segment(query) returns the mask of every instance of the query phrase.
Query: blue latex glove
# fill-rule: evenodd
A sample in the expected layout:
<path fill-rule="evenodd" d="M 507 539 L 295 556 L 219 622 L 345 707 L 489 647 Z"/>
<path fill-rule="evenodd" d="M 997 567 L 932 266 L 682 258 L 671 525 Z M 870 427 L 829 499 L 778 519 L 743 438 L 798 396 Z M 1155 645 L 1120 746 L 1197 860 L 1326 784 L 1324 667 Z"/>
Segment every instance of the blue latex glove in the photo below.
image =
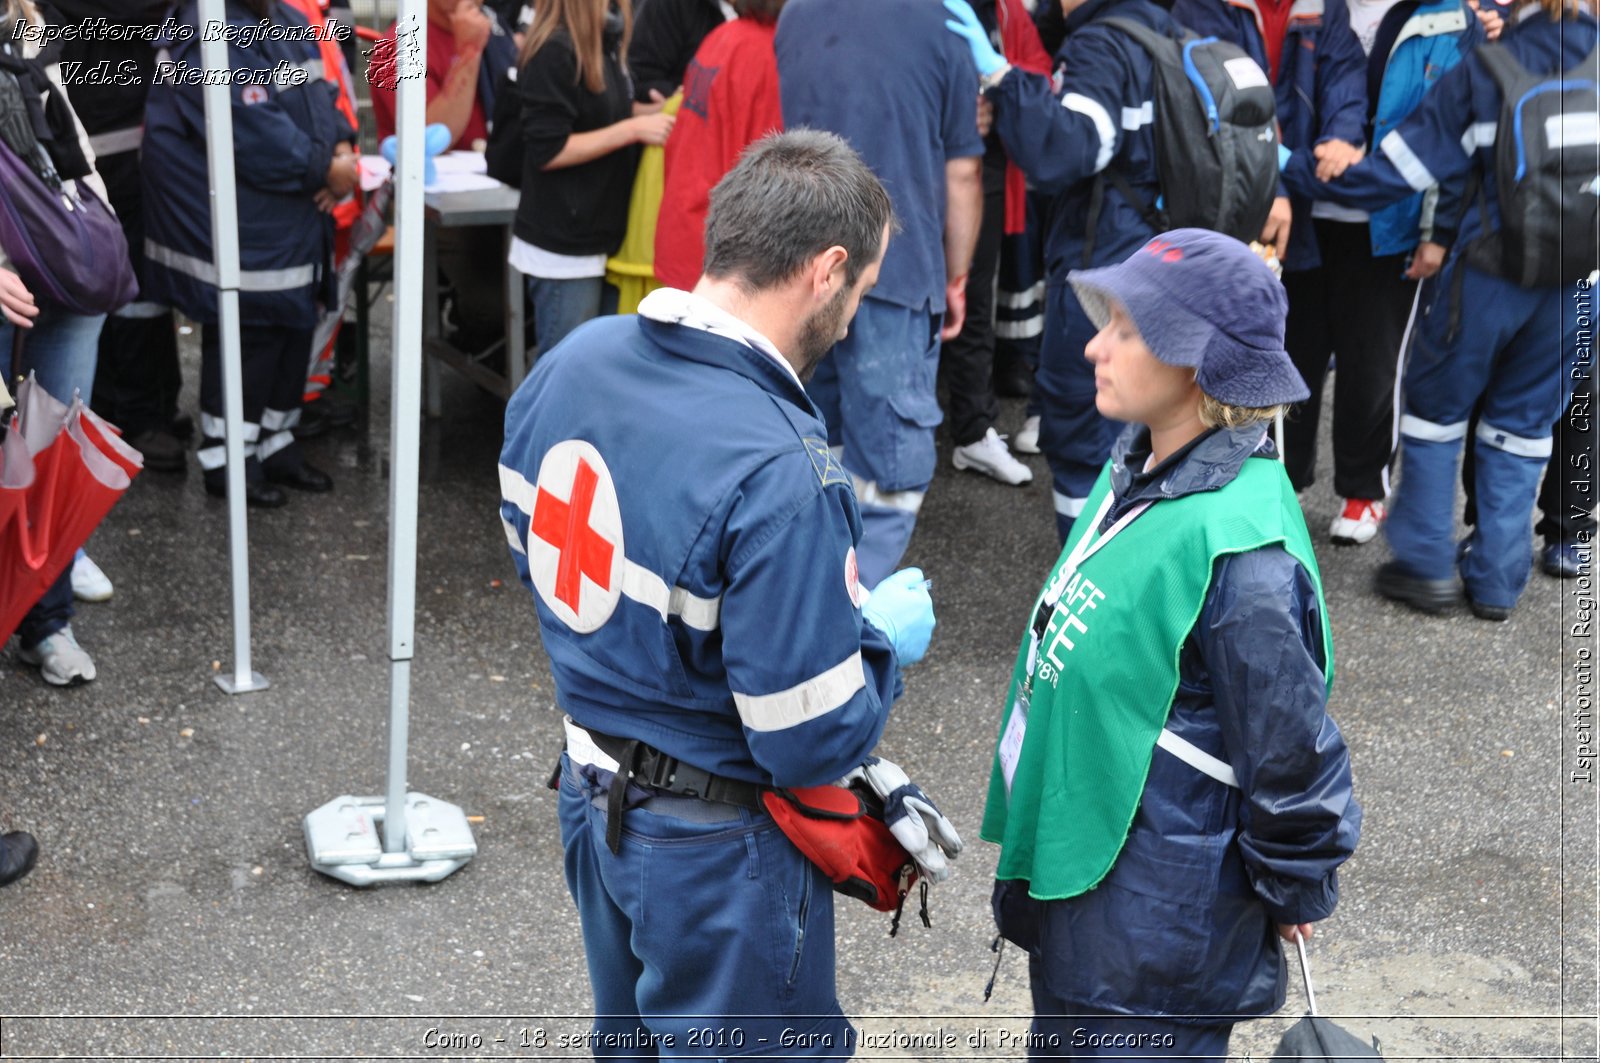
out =
<path fill-rule="evenodd" d="M 429 185 L 435 184 L 437 176 L 433 157 L 447 151 L 452 141 L 448 125 L 435 123 L 425 127 L 424 144 L 425 156 L 424 184 Z M 396 162 L 398 150 L 398 137 L 390 134 L 380 145 L 380 155 L 393 166 Z"/>
<path fill-rule="evenodd" d="M 887 636 L 894 645 L 899 664 L 904 667 L 921 660 L 927 649 L 936 621 L 926 579 L 920 568 L 906 568 L 893 573 L 873 588 L 863 608 L 864 617 Z"/>
<path fill-rule="evenodd" d="M 965 0 L 944 0 L 944 5 L 954 18 L 945 22 L 946 28 L 964 39 L 970 48 L 979 74 L 986 77 L 1008 65 L 1006 59 L 994 49 L 987 32 L 971 7 Z"/>
<path fill-rule="evenodd" d="M 1293 155 L 1292 151 L 1280 143 L 1278 147 L 1278 167 L 1281 172 L 1288 164 Z"/>

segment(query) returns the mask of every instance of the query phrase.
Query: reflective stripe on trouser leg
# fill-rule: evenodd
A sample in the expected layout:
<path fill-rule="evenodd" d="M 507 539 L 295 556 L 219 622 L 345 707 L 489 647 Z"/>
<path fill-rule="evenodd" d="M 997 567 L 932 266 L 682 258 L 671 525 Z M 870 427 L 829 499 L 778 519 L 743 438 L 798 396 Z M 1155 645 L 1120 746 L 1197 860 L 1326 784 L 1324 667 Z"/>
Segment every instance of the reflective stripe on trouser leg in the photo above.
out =
<path fill-rule="evenodd" d="M 197 459 L 202 470 L 219 470 L 225 467 L 226 461 L 225 443 L 226 439 L 226 422 L 224 418 L 202 411 L 200 415 L 202 442 L 197 454 Z M 260 423 L 242 422 L 243 455 L 247 461 L 256 457 L 262 430 Z"/>
<path fill-rule="evenodd" d="M 870 590 L 896 569 L 908 546 L 925 493 L 921 490 L 886 492 L 879 490 L 877 485 L 858 476 L 852 476 L 862 527 L 861 539 L 856 548 L 860 583 Z"/>
<path fill-rule="evenodd" d="M 1052 285 L 1047 291 L 1046 314 L 1047 322 L 1034 394 L 1040 405 L 1040 446 L 1052 470 L 1053 486 L 1059 499 L 1074 500 L 1056 506 L 1058 535 L 1063 543 L 1082 500 L 1088 496 L 1123 426 L 1102 416 L 1097 407 L 1093 367 L 1084 356 L 1084 350 L 1096 330 L 1067 285 Z"/>
<path fill-rule="evenodd" d="M 1076 519 L 1083 509 L 1087 498 L 1070 496 L 1058 490 L 1054 490 L 1053 497 L 1056 523 L 1059 541 L 1064 544 Z"/>
<path fill-rule="evenodd" d="M 1401 454 L 1401 477 L 1383 529 L 1397 560 L 1414 576 L 1429 579 L 1450 579 L 1455 565 L 1454 508 L 1457 465 L 1465 430 L 1434 439 L 1413 435 L 1402 422 L 1402 434 L 1406 436 Z"/>
<path fill-rule="evenodd" d="M 1482 421 L 1473 444 L 1475 448 L 1474 481 L 1477 519 L 1469 540 L 1471 548 L 1461 562 L 1460 573 L 1471 598 L 1484 604 L 1508 608 L 1515 604 L 1526 584 L 1531 570 L 1531 512 L 1540 477 L 1551 449 L 1551 439 L 1528 440 L 1499 433 Z"/>

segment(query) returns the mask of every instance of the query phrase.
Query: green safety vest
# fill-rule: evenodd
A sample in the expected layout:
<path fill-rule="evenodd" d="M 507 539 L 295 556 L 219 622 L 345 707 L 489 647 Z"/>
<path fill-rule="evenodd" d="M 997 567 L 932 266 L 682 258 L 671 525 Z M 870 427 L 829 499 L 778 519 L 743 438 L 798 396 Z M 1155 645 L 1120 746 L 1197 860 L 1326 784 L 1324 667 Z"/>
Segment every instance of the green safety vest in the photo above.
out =
<path fill-rule="evenodd" d="M 1071 898 L 1094 888 L 1112 867 L 1127 837 L 1178 686 L 1180 650 L 1202 612 L 1217 557 L 1279 543 L 1311 576 L 1321 611 L 1326 615 L 1318 568 L 1302 513 L 1283 467 L 1275 460 L 1251 457 L 1235 479 L 1220 489 L 1159 501 L 1102 537 L 1097 530 L 1110 496 L 1109 465 L 1102 471 L 1055 569 L 1034 607 L 1053 606 L 1042 638 L 1027 632 L 1016 662 L 994 763 L 981 837 L 1002 846 L 996 878 L 1028 881 L 1030 895 L 1043 901 Z M 1322 623 L 1324 674 L 1331 690 L 1333 656 L 1329 626 Z"/>

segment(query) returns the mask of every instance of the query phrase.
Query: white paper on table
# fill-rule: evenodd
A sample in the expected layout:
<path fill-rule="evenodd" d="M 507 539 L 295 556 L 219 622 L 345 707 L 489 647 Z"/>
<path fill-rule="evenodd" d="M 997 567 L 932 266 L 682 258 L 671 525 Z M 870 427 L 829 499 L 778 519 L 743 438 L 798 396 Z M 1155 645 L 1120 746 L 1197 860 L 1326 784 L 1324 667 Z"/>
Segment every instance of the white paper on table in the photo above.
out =
<path fill-rule="evenodd" d="M 486 173 L 487 162 L 483 153 L 469 150 L 455 150 L 434 157 L 435 168 L 438 174 L 471 173 L 481 174 Z"/>
<path fill-rule="evenodd" d="M 485 174 L 475 173 L 459 173 L 439 172 L 435 182 L 425 186 L 425 191 L 431 193 L 463 192 L 494 189 L 502 187 L 501 183 Z"/>

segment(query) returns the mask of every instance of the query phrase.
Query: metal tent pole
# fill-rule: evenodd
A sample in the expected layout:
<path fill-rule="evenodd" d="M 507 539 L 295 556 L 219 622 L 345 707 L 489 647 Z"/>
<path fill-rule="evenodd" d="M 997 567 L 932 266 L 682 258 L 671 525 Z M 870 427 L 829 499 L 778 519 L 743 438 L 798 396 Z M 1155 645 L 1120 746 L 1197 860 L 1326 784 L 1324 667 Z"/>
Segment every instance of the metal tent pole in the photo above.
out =
<path fill-rule="evenodd" d="M 342 796 L 306 816 L 304 829 L 314 869 L 360 887 L 398 880 L 439 881 L 476 855 L 476 843 L 460 807 L 406 789 L 411 661 L 414 651 L 419 435 L 421 400 L 424 217 L 426 0 L 401 0 L 396 30 L 398 151 L 395 162 L 395 228 L 389 555 L 388 563 L 388 627 L 391 680 L 386 794 L 383 798 Z"/>
<path fill-rule="evenodd" d="M 215 674 L 214 681 L 226 693 L 237 694 L 266 689 L 270 683 L 251 667 L 248 543 L 245 495 L 239 301 L 240 277 L 237 204 L 230 83 L 206 83 L 203 92 L 210 187 L 212 232 L 219 302 L 218 319 L 225 426 L 225 444 L 234 645 L 234 671 Z M 228 43 L 202 32 L 202 63 L 207 70 L 229 69 Z M 199 0 L 198 16 L 201 27 L 226 24 L 225 0 Z"/>

